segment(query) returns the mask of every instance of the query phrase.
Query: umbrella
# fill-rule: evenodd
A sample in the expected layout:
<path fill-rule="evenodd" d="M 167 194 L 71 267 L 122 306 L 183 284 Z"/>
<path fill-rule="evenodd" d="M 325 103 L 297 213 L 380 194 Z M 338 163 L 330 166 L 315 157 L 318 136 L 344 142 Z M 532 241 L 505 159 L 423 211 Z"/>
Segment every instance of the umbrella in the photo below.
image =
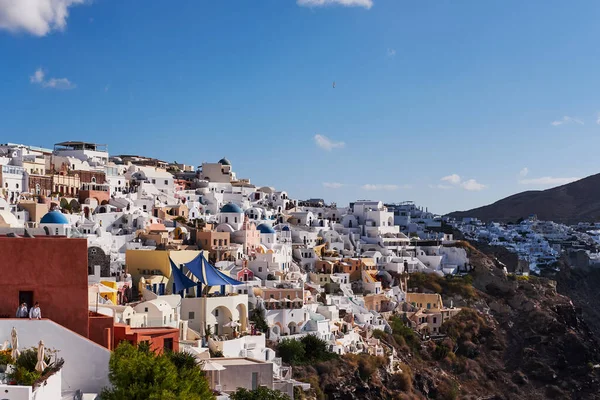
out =
<path fill-rule="evenodd" d="M 209 360 L 208 360 L 203 363 L 202 370 L 207 371 L 216 371 L 225 370 L 226 368 L 222 365 L 216 362 Z"/>
<path fill-rule="evenodd" d="M 224 324 L 224 327 L 229 327 L 233 328 L 240 327 L 241 325 L 241 324 L 235 321 L 232 321 L 226 324 Z"/>
<path fill-rule="evenodd" d="M 116 293 L 119 291 L 116 289 L 114 289 L 101 283 L 96 283 L 96 284 L 89 286 L 88 291 L 94 293 Z"/>
<path fill-rule="evenodd" d="M 12 347 L 11 357 L 15 360 L 17 359 L 20 353 L 18 349 L 18 339 L 17 332 L 15 327 L 13 327 L 11 331 L 11 349 Z"/>
<path fill-rule="evenodd" d="M 35 369 L 40 373 L 44 371 L 47 367 L 47 365 L 44 360 L 45 354 L 45 349 L 43 341 L 40 340 L 38 347 L 37 362 Z"/>
<path fill-rule="evenodd" d="M 213 388 L 215 387 L 214 382 L 214 371 L 219 371 L 218 374 L 217 385 L 220 385 L 220 371 L 226 369 L 224 366 L 216 362 L 210 361 L 212 360 L 206 360 L 202 366 L 202 370 L 207 371 L 212 371 L 211 374 L 211 383 L 213 383 Z"/>
<path fill-rule="evenodd" d="M 274 298 L 271 298 L 267 301 L 270 302 L 275 303 L 279 303 L 279 300 L 278 300 Z"/>
<path fill-rule="evenodd" d="M 96 283 L 88 287 L 89 294 L 90 293 L 96 293 L 96 313 L 98 310 L 98 304 L 99 298 L 101 293 L 116 293 L 119 291 L 116 289 L 114 289 L 101 283 Z"/>

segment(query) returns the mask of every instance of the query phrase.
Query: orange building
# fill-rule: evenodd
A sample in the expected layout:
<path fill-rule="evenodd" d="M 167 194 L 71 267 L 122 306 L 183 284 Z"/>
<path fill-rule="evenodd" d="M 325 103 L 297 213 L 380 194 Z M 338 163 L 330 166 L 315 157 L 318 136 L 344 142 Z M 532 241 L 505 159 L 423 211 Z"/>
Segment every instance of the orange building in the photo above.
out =
<path fill-rule="evenodd" d="M 199 249 L 209 251 L 209 259 L 219 261 L 226 260 L 229 256 L 229 250 L 231 245 L 229 232 L 219 232 L 211 230 L 204 230 L 196 233 L 196 242 L 199 248 Z"/>

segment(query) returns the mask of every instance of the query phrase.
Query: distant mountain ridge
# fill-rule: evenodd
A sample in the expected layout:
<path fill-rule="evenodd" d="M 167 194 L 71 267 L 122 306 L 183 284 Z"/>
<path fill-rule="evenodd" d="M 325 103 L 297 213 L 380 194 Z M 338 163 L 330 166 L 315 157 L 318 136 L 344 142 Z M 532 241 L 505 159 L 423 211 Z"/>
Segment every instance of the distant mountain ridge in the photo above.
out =
<path fill-rule="evenodd" d="M 565 185 L 541 191 L 527 191 L 510 196 L 489 205 L 466 211 L 456 211 L 447 215 L 455 218 L 474 217 L 485 221 L 510 222 L 536 214 L 539 220 L 550 220 L 561 223 L 570 224 L 575 224 L 579 222 L 600 222 L 600 174 L 596 174 Z"/>

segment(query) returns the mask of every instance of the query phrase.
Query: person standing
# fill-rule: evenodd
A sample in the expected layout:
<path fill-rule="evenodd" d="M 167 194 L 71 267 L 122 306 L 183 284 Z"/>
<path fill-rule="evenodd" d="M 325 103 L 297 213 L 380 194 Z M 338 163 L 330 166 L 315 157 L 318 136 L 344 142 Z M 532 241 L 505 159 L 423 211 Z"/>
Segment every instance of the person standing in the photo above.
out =
<path fill-rule="evenodd" d="M 41 310 L 38 302 L 36 302 L 29 312 L 29 319 L 41 319 Z"/>
<path fill-rule="evenodd" d="M 24 301 L 18 308 L 16 312 L 16 318 L 27 318 L 29 314 L 27 305 Z"/>

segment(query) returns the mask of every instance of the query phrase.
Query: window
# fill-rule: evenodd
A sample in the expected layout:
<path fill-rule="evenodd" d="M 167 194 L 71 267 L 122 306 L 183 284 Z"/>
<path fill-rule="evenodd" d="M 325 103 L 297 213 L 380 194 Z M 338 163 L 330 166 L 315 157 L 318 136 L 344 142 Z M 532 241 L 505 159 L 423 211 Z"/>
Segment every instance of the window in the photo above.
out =
<path fill-rule="evenodd" d="M 154 179 L 152 179 L 152 184 L 156 184 L 156 180 Z"/>
<path fill-rule="evenodd" d="M 143 209 L 144 211 L 148 208 L 147 207 L 146 205 L 143 205 Z"/>
<path fill-rule="evenodd" d="M 59 228 L 56 228 L 55 231 L 55 235 L 59 235 Z"/>
<path fill-rule="evenodd" d="M 427 309 L 430 309 L 431 307 L 431 303 L 427 303 Z"/>
<path fill-rule="evenodd" d="M 16 187 L 17 190 L 19 188 L 19 184 L 17 182 Z"/>
<path fill-rule="evenodd" d="M 228 217 L 225 217 L 225 223 L 228 223 Z"/>
<path fill-rule="evenodd" d="M 188 320 L 192 320 L 195 319 L 195 312 L 191 311 L 188 314 Z"/>
<path fill-rule="evenodd" d="M 168 185 L 168 180 L 164 180 L 164 185 Z"/>
<path fill-rule="evenodd" d="M 214 239 L 214 246 L 218 245 L 217 244 L 217 239 Z"/>
<path fill-rule="evenodd" d="M 224 245 L 227 246 L 227 239 L 224 239 Z"/>
<path fill-rule="evenodd" d="M 260 267 L 258 268 L 259 272 L 262 272 L 262 267 Z"/>
<path fill-rule="evenodd" d="M 219 315 L 219 311 L 217 308 L 214 313 L 215 317 L 218 317 Z"/>
<path fill-rule="evenodd" d="M 148 307 L 145 307 L 145 312 L 148 312 Z"/>
<path fill-rule="evenodd" d="M 433 317 L 433 322 L 434 324 L 437 323 L 437 317 Z"/>

